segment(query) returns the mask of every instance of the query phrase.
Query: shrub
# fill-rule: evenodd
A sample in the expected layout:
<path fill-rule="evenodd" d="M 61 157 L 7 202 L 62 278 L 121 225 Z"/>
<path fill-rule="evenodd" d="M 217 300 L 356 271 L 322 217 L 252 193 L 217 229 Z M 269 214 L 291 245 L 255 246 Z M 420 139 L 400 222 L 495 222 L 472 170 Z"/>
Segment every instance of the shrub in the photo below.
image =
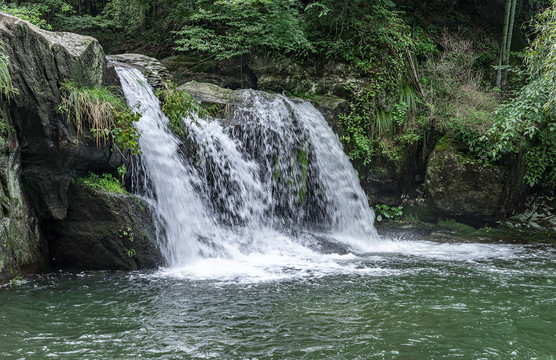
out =
<path fill-rule="evenodd" d="M 157 91 L 156 95 L 161 101 L 161 108 L 163 112 L 169 119 L 169 127 L 172 132 L 179 136 L 184 136 L 186 133 L 185 125 L 184 123 L 185 119 L 194 119 L 195 116 L 203 115 L 203 110 L 200 104 L 189 94 L 187 92 L 178 90 L 173 83 L 169 82 L 167 88 Z"/>
<path fill-rule="evenodd" d="M 434 127 L 444 136 L 443 141 L 464 144 L 469 153 L 483 159 L 484 145 L 480 138 L 487 133 L 496 120 L 494 112 L 500 103 L 496 93 L 483 90 L 483 72 L 475 66 L 477 59 L 480 54 L 475 48 L 473 42 L 460 33 L 454 34 L 443 33 L 440 39 L 440 45 L 444 50 L 438 57 L 428 59 L 425 65 L 423 78 L 426 90 L 426 101 L 430 106 L 429 118 Z"/>
<path fill-rule="evenodd" d="M 551 97 L 551 87 L 547 78 L 541 77 L 533 81 L 521 89 L 516 97 L 503 104 L 497 111 L 498 120 L 483 139 L 483 141 L 491 144 L 490 150 L 487 154 L 494 162 L 506 155 L 514 155 L 522 158 L 525 166 L 524 179 L 531 187 L 544 181 L 552 186 L 556 186 L 556 104 L 549 101 Z"/>

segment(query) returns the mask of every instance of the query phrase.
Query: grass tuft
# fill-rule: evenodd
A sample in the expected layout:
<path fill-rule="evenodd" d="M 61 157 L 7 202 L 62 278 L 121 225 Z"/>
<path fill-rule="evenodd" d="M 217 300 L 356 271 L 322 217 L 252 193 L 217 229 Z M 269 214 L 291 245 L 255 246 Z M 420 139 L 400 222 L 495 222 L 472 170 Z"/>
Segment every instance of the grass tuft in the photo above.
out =
<path fill-rule="evenodd" d="M 17 94 L 18 91 L 13 85 L 9 71 L 10 58 L 6 55 L 4 45 L 6 44 L 0 41 L 0 95 L 6 97 L 6 99 L 9 103 L 11 93 L 12 94 Z"/>
<path fill-rule="evenodd" d="M 78 183 L 94 189 L 114 193 L 129 194 L 122 186 L 120 182 L 116 178 L 110 174 L 105 174 L 99 175 L 89 172 L 88 176 L 77 180 Z"/>
<path fill-rule="evenodd" d="M 130 149 L 135 153 L 140 153 L 138 140 L 141 134 L 133 126 L 133 122 L 137 121 L 140 116 L 129 108 L 122 98 L 121 98 L 108 88 L 102 87 L 89 88 L 73 82 L 67 82 L 62 85 L 61 90 L 61 102 L 57 109 L 60 113 L 66 113 L 68 117 L 68 121 L 72 121 L 77 129 L 77 137 L 79 138 L 84 124 L 90 125 L 91 130 L 95 135 L 97 146 L 99 146 L 102 140 L 106 146 L 107 140 L 112 136 L 116 144 L 125 150 Z"/>

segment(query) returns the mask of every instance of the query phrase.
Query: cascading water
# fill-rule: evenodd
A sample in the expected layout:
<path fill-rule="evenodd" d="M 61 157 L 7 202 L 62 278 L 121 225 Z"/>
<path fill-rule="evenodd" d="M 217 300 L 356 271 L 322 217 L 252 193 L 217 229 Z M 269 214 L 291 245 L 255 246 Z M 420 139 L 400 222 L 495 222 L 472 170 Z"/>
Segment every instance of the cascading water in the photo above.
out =
<path fill-rule="evenodd" d="M 179 139 L 168 128 L 168 119 L 161 111 L 158 100 L 144 78 L 138 70 L 123 66 L 116 66 L 128 104 L 139 109 L 142 116 L 136 126 L 142 133 L 140 144 L 143 153 L 140 161 L 142 181 L 135 189 L 151 203 L 156 213 L 159 230 L 158 235 L 164 255 L 171 267 L 189 265 L 200 259 L 243 259 L 250 256 L 308 257 L 323 252 L 338 253 L 367 250 L 377 236 L 373 225 L 374 215 L 358 182 L 357 175 L 343 151 L 337 137 L 328 126 L 322 115 L 308 102 L 247 90 L 241 92 L 242 102 L 229 113 L 226 127 L 214 119 L 198 118 L 185 120 L 187 139 Z M 189 151 L 184 157 L 184 140 Z"/>

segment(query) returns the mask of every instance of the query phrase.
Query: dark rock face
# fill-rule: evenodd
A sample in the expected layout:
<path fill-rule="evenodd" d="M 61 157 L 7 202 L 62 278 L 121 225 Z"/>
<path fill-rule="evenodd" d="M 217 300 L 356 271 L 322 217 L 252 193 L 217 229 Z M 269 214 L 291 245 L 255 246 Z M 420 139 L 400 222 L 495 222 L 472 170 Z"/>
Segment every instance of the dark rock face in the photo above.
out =
<path fill-rule="evenodd" d="M 473 225 L 478 225 L 502 219 L 506 213 L 506 204 L 508 197 L 508 182 L 506 170 L 499 167 L 485 166 L 457 155 L 456 151 L 450 146 L 438 145 L 430 156 L 427 167 L 425 184 L 431 205 L 434 211 L 441 215 L 454 218 Z"/>
<path fill-rule="evenodd" d="M 12 277 L 20 274 L 42 270 L 47 267 L 47 245 L 39 230 L 37 219 L 28 205 L 19 176 L 20 164 L 20 155 L 15 134 L 4 136 L 0 134 L 0 283 Z"/>
<path fill-rule="evenodd" d="M 254 56 L 251 60 L 249 66 L 257 77 L 257 88 L 261 90 L 281 93 L 300 94 L 333 95 L 343 98 L 347 96 L 346 85 L 347 82 L 355 83 L 360 81 L 348 76 L 349 71 L 344 64 L 324 64 L 318 69 L 312 66 L 306 66 L 288 59 L 270 61 L 263 57 Z"/>
<path fill-rule="evenodd" d="M 152 220 L 152 215 L 146 204 L 135 196 L 105 192 L 76 183 L 71 184 L 69 194 L 69 209 L 65 219 L 53 223 L 49 235 L 52 240 L 50 244 L 50 251 L 53 263 L 63 268 L 128 270 L 154 268 L 162 264 L 162 257 L 156 241 L 156 233 Z"/>
<path fill-rule="evenodd" d="M 47 263 L 49 250 L 57 259 L 53 264 L 87 269 L 132 269 L 155 266 L 160 263 L 160 254 L 155 240 L 151 213 L 132 197 L 107 194 L 90 194 L 72 184 L 76 178 L 86 175 L 88 171 L 113 172 L 125 159 L 111 152 L 108 146 L 97 146 L 87 124 L 83 124 L 84 134 L 78 138 L 75 125 L 55 109 L 60 103 L 60 87 L 66 82 L 74 82 L 89 87 L 105 85 L 119 86 L 119 80 L 113 68 L 107 62 L 102 48 L 94 38 L 68 33 L 55 33 L 42 30 L 27 22 L 0 12 L 0 40 L 10 61 L 9 69 L 13 84 L 18 92 L 12 95 L 9 103 L 1 104 L 6 113 L 4 121 L 16 131 L 0 135 L 0 281 L 26 272 L 42 269 Z M 124 232 L 133 234 L 134 242 L 126 241 Z"/>
<path fill-rule="evenodd" d="M 111 60 L 127 64 L 140 70 L 147 79 L 148 83 L 156 90 L 165 87 L 168 80 L 170 80 L 170 75 L 168 71 L 157 59 L 139 54 L 121 54 L 117 55 L 113 55 L 106 57 Z"/>
<path fill-rule="evenodd" d="M 88 86 L 98 86 L 102 84 L 106 68 L 106 61 L 101 47 L 94 38 L 67 33 L 54 33 L 42 30 L 25 21 L 0 12 L 0 40 L 6 44 L 5 48 L 10 59 L 12 80 L 19 93 L 12 97 L 9 108 L 21 145 L 22 179 L 32 204 L 41 217 L 59 219 L 64 218 L 68 205 L 67 192 L 69 184 L 75 174 L 86 173 L 86 169 L 100 167 L 109 160 L 110 154 L 106 149 L 97 148 L 91 136 L 78 140 L 75 126 L 67 121 L 66 117 L 54 111 L 60 102 L 60 87 L 64 82 L 73 81 Z"/>

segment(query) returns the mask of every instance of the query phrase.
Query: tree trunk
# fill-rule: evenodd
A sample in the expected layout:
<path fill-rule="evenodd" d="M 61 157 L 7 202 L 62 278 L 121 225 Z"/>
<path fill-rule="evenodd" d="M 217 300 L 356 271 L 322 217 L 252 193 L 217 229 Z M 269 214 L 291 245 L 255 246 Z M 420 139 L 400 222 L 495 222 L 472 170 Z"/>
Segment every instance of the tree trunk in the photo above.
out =
<path fill-rule="evenodd" d="M 512 41 L 513 33 L 513 29 L 515 21 L 516 10 L 516 6 L 517 0 L 512 0 L 512 6 L 510 15 L 510 19 L 508 28 L 508 32 L 506 44 L 506 49 L 505 54 L 504 65 L 509 65 L 510 53 Z M 507 70 L 506 68 L 503 72 L 503 77 L 501 85 L 503 86 L 505 83 L 507 79 Z"/>
<path fill-rule="evenodd" d="M 506 57 L 505 52 L 506 52 L 508 32 L 512 0 L 506 0 L 506 6 L 504 22 L 503 37 L 501 45 L 501 49 L 499 63 L 499 67 L 497 71 L 497 75 L 496 86 L 501 89 L 502 83 L 502 67 L 504 64 Z"/>

